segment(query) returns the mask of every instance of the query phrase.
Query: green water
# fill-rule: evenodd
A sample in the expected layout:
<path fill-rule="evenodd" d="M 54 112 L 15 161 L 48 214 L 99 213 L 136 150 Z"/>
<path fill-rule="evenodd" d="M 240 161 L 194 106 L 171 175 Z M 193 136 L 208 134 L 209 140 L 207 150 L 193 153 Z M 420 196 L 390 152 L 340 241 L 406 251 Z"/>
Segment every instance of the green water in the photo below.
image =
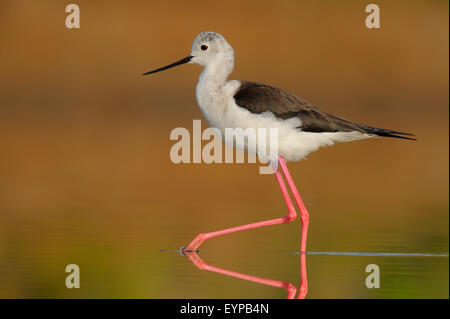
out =
<path fill-rule="evenodd" d="M 127 220 L 121 220 L 121 215 L 113 215 L 102 220 L 93 213 L 83 215 L 69 214 L 61 215 L 53 214 L 34 216 L 19 214 L 8 219 L 3 215 L 0 231 L 0 297 L 7 298 L 257 298 L 287 298 L 286 290 L 199 269 L 185 256 L 173 251 L 161 252 L 160 249 L 177 249 L 192 237 L 192 231 L 180 224 L 171 224 L 169 219 L 152 219 L 150 215 L 135 222 L 133 215 Z M 423 234 L 418 238 L 411 238 L 415 233 L 403 233 L 397 230 L 379 233 L 372 229 L 364 232 L 337 228 L 333 231 L 324 232 L 321 225 L 311 222 L 309 246 L 310 253 L 306 255 L 306 270 L 309 289 L 306 298 L 449 298 L 449 256 L 420 256 L 408 255 L 415 253 L 448 253 L 448 238 L 444 235 Z M 296 250 L 300 228 L 298 222 L 230 235 L 207 241 L 200 249 L 199 256 L 210 265 L 240 273 L 288 283 L 298 287 L 301 279 L 300 257 Z M 80 289 L 68 289 L 65 285 L 66 275 L 65 266 L 72 263 L 80 266 Z M 378 265 L 380 272 L 380 288 L 366 288 L 366 267 L 369 263 Z M 341 252 L 404 253 L 399 256 L 345 254 Z M 421 244 L 415 247 L 411 243 L 411 239 Z M 319 252 L 333 252 L 338 254 L 324 254 Z"/>

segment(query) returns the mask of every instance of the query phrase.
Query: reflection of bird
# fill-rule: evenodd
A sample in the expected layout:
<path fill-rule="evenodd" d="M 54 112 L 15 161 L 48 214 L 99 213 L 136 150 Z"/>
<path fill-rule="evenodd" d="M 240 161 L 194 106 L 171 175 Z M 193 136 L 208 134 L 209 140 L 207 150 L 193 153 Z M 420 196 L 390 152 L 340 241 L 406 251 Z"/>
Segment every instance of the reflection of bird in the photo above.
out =
<path fill-rule="evenodd" d="M 352 141 L 379 136 L 409 139 L 412 134 L 377 128 L 350 121 L 320 110 L 301 98 L 279 89 L 263 84 L 245 81 L 227 80 L 234 67 L 234 50 L 221 35 L 211 32 L 202 32 L 195 38 L 190 55 L 170 65 L 145 73 L 144 75 L 162 71 L 186 63 L 195 63 L 204 67 L 196 88 L 197 101 L 203 114 L 211 126 L 217 128 L 225 137 L 227 128 L 255 129 L 277 129 L 277 153 L 276 158 L 265 155 L 273 163 L 276 177 L 289 211 L 288 216 L 199 235 L 186 247 L 184 251 L 194 251 L 207 239 L 233 232 L 254 228 L 290 222 L 295 219 L 297 215 L 282 177 L 278 168 L 279 164 L 300 211 L 302 223 L 301 251 L 305 251 L 309 216 L 286 166 L 285 161 L 297 161 L 321 147 L 340 142 Z M 258 137 L 257 148 L 258 155 L 271 143 Z M 250 151 L 248 141 L 237 142 L 236 147 Z"/>
<path fill-rule="evenodd" d="M 295 286 L 290 283 L 269 279 L 259 277 L 251 275 L 241 273 L 225 269 L 210 265 L 205 262 L 194 252 L 188 252 L 187 255 L 197 268 L 202 270 L 206 270 L 241 279 L 254 282 L 261 284 L 275 287 L 284 288 L 288 292 L 287 299 L 291 299 L 295 298 L 297 290 Z M 300 253 L 301 275 L 300 280 L 299 293 L 296 299 L 303 299 L 306 297 L 308 290 L 307 274 L 306 265 L 306 257 L 305 253 Z"/>

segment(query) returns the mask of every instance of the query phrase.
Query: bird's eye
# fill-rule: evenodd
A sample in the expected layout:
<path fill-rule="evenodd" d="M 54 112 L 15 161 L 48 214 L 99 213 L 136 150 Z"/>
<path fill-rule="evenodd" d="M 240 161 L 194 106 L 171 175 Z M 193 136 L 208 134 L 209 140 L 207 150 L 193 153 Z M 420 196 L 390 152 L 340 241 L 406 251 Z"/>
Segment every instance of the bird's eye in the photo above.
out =
<path fill-rule="evenodd" d="M 204 51 L 208 49 L 208 46 L 206 45 L 202 45 L 201 47 L 201 51 L 202 50 Z"/>

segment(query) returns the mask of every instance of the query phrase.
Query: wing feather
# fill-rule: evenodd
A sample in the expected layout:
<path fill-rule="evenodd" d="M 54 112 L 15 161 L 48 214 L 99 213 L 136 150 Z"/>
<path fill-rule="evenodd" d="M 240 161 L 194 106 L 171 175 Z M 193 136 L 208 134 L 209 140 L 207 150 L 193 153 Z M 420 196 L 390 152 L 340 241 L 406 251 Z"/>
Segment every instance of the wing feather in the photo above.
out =
<path fill-rule="evenodd" d="M 307 101 L 299 97 L 277 88 L 268 85 L 246 81 L 241 81 L 241 85 L 234 97 L 237 105 L 257 114 L 269 111 L 273 113 L 276 117 L 283 119 L 288 119 L 294 117 L 299 117 L 302 123 L 301 130 L 311 132 L 348 132 L 355 131 L 364 132 L 360 125 L 356 123 L 323 111 L 315 107 Z"/>

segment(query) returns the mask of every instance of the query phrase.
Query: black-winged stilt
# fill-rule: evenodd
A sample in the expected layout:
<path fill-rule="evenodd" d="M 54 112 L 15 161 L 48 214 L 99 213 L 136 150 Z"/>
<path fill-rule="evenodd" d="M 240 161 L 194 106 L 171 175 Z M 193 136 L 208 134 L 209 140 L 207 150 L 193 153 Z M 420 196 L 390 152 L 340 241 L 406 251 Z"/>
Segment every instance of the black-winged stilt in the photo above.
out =
<path fill-rule="evenodd" d="M 279 168 L 281 169 L 297 204 L 302 223 L 301 252 L 305 252 L 309 219 L 309 215 L 287 168 L 285 161 L 298 161 L 319 148 L 339 142 L 344 142 L 381 136 L 415 140 L 412 134 L 373 127 L 350 121 L 323 111 L 315 107 L 308 102 L 283 90 L 268 85 L 245 81 L 227 80 L 234 67 L 234 50 L 224 37 L 214 32 L 202 32 L 195 39 L 189 56 L 164 67 L 144 73 L 143 75 L 155 73 L 186 63 L 195 63 L 204 67 L 199 79 L 196 89 L 197 102 L 208 123 L 222 132 L 222 137 L 226 128 L 256 129 L 261 128 L 270 129 L 275 127 L 278 131 L 278 158 L 269 160 L 279 163 L 275 167 L 275 175 L 289 212 L 285 217 L 259 222 L 208 233 L 200 234 L 186 247 L 181 250 L 186 252 L 195 251 L 207 239 L 239 231 L 266 226 L 292 222 L 297 216 L 294 205 L 290 197 Z M 246 150 L 246 145 L 241 146 Z"/>

